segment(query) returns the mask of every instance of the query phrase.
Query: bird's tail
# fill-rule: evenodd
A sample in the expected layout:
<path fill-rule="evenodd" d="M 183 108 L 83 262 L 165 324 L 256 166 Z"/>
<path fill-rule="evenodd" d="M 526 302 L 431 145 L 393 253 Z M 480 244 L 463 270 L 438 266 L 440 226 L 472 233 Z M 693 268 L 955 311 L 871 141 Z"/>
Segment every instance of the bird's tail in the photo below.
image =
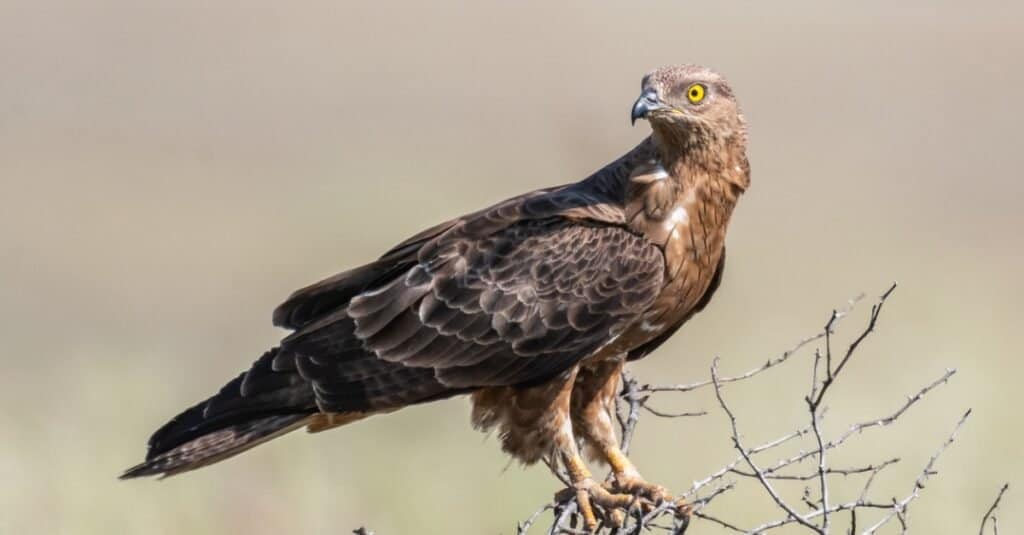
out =
<path fill-rule="evenodd" d="M 126 479 L 154 475 L 168 476 L 195 469 L 223 460 L 243 452 L 262 443 L 305 425 L 306 415 L 284 415 L 265 417 L 242 423 L 230 425 L 204 435 L 164 452 L 150 456 L 143 462 L 125 471 L 119 478 Z"/>
<path fill-rule="evenodd" d="M 127 470 L 121 475 L 122 479 L 153 475 L 167 476 L 191 470 L 226 459 L 307 424 L 317 411 L 311 386 L 298 375 L 291 355 L 279 354 L 276 348 L 267 352 L 255 362 L 251 369 L 225 385 L 219 393 L 181 413 L 154 433 L 150 439 L 148 451 L 144 462 Z"/>

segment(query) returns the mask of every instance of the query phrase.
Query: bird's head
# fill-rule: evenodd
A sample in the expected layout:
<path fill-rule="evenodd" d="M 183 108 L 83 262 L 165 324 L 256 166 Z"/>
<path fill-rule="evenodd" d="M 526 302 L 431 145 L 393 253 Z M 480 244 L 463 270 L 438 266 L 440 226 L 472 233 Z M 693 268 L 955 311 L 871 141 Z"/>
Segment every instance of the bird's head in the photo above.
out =
<path fill-rule="evenodd" d="M 694 65 L 679 65 L 659 68 L 644 76 L 641 87 L 641 94 L 633 106 L 631 117 L 633 122 L 641 118 L 648 120 L 659 143 L 683 150 L 719 144 L 746 145 L 746 126 L 731 88 L 721 75 L 705 67 Z"/>

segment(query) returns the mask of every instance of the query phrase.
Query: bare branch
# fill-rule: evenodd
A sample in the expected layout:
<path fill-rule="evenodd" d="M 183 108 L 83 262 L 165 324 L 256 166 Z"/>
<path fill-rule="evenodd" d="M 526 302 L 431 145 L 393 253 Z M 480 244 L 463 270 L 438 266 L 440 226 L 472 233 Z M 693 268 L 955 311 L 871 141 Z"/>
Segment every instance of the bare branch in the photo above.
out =
<path fill-rule="evenodd" d="M 889 509 L 892 505 L 857 500 L 857 501 L 844 503 L 832 506 L 826 512 L 832 514 L 839 512 L 866 508 L 871 509 Z M 758 534 L 794 523 L 796 519 L 792 517 L 770 521 L 749 530 L 745 533 Z M 825 513 L 820 509 L 803 516 L 805 520 L 813 520 Z"/>
<path fill-rule="evenodd" d="M 549 510 L 554 509 L 554 505 L 548 503 L 539 509 L 526 520 L 517 524 L 516 531 L 516 535 L 525 535 L 543 513 Z"/>
<path fill-rule="evenodd" d="M 739 528 L 734 525 L 727 522 L 702 512 L 695 512 L 694 515 L 699 518 L 710 521 L 730 530 L 735 532 L 742 533 L 750 533 L 750 531 L 745 529 Z"/>
<path fill-rule="evenodd" d="M 733 472 L 742 475 L 747 475 L 736 471 L 734 467 L 744 460 L 742 456 L 738 456 L 735 460 L 710 475 L 704 479 L 698 481 L 694 481 L 690 489 L 682 497 L 687 498 L 694 494 L 709 483 L 720 479 L 728 473 Z M 809 431 L 809 426 L 782 436 L 776 439 L 747 450 L 748 454 L 753 455 L 780 446 L 793 440 L 801 437 Z M 754 477 L 751 472 L 750 477 Z"/>
<path fill-rule="evenodd" d="M 636 380 L 628 372 L 622 371 L 622 384 L 623 392 L 621 396 L 628 404 L 628 414 L 625 423 L 622 424 L 621 433 L 620 448 L 622 452 L 628 454 L 634 432 L 640 417 L 640 408 L 647 398 L 641 398 L 636 395 L 638 390 Z"/>
<path fill-rule="evenodd" d="M 841 475 L 846 476 L 867 473 L 871 476 L 885 468 L 900 461 L 900 458 L 893 458 L 882 462 L 861 467 L 849 468 L 838 468 L 826 467 L 825 471 L 825 475 Z M 806 481 L 820 479 L 820 473 L 816 470 L 813 474 L 793 475 L 782 475 L 771 473 L 765 475 L 770 479 L 775 480 Z M 731 472 L 738 475 L 752 478 L 757 476 L 751 472 L 745 472 L 739 469 L 732 469 Z"/>
<path fill-rule="evenodd" d="M 823 334 L 826 340 L 826 348 L 825 352 L 826 364 L 825 368 L 826 376 L 820 387 L 816 389 L 812 388 L 812 395 L 807 398 L 812 411 L 817 409 L 828 390 L 854 354 L 860 345 L 874 330 L 883 307 L 888 298 L 896 288 L 897 284 L 893 283 L 880 297 L 877 303 L 872 306 L 870 318 L 866 327 L 850 345 L 836 367 L 832 368 L 831 334 L 838 314 L 834 311 L 830 319 L 823 330 Z"/>
<path fill-rule="evenodd" d="M 902 526 L 906 529 L 906 511 L 909 504 L 918 497 L 928 479 L 937 473 L 934 469 L 934 465 L 943 452 L 954 442 L 959 432 L 971 414 L 971 410 L 967 410 L 958 422 L 953 431 L 932 456 L 916 480 L 911 493 L 901 500 L 893 503 L 891 512 L 874 525 L 863 532 L 862 535 L 871 535 L 888 522 L 895 516 L 900 520 Z"/>
<path fill-rule="evenodd" d="M 645 401 L 640 404 L 642 408 L 655 416 L 665 418 L 672 418 L 691 417 L 704 416 L 708 414 L 707 411 L 686 412 L 674 413 L 665 412 L 657 410 L 650 406 L 648 402 Z"/>
<path fill-rule="evenodd" d="M 559 535 L 565 533 L 575 533 L 574 529 L 565 525 L 571 520 L 578 510 L 578 505 L 574 499 L 564 504 L 561 504 L 555 507 L 555 519 L 552 525 L 547 532 L 548 535 Z"/>
<path fill-rule="evenodd" d="M 794 345 L 777 356 L 765 362 L 762 366 L 755 368 L 737 376 L 719 378 L 719 384 L 731 383 L 748 379 L 786 362 L 790 357 L 806 346 L 823 338 L 837 326 L 840 320 L 850 313 L 856 304 L 863 298 L 863 293 L 849 300 L 847 304 L 843 309 L 833 312 L 833 319 L 827 326 L 829 331 L 817 333 L 800 340 Z M 688 392 L 712 385 L 712 379 L 686 384 L 657 386 L 646 384 L 636 390 L 641 393 L 648 392 L 665 392 L 669 391 L 680 392 Z"/>
<path fill-rule="evenodd" d="M 784 510 L 802 525 L 819 533 L 825 533 L 805 519 L 784 501 L 754 462 L 747 450 L 742 446 L 735 416 L 721 395 L 721 388 L 717 368 L 718 360 L 716 357 L 711 368 L 712 379 L 716 396 L 721 407 L 728 417 L 730 422 L 734 447 L 738 450 L 761 484 L 780 508 Z"/>
<path fill-rule="evenodd" d="M 995 515 L 1003 496 L 1009 487 L 1009 483 L 1005 483 L 1000 490 L 995 500 L 983 517 L 979 531 L 979 535 L 984 535 L 985 526 L 990 518 L 992 519 L 993 527 L 993 534 L 998 535 L 998 521 Z"/>
<path fill-rule="evenodd" d="M 820 427 L 820 415 L 816 414 L 816 407 L 811 405 L 810 411 L 813 431 L 817 444 L 819 486 L 821 498 L 820 503 L 822 511 L 822 516 L 821 533 L 828 533 L 830 527 L 828 511 L 829 507 L 829 500 L 827 476 L 826 454 L 826 450 Z"/>
<path fill-rule="evenodd" d="M 952 432 L 926 464 L 910 492 L 901 499 L 872 500 L 872 489 L 879 473 L 900 461 L 897 456 L 858 466 L 836 467 L 829 465 L 830 451 L 841 447 L 854 437 L 870 429 L 887 427 L 898 421 L 933 390 L 948 382 L 957 370 L 950 369 L 909 396 L 891 412 L 879 417 L 852 424 L 836 436 L 826 436 L 822 423 L 827 411 L 826 402 L 834 384 L 842 378 L 843 372 L 878 325 L 883 307 L 895 288 L 894 283 L 875 301 L 865 324 L 838 355 L 833 353 L 837 328 L 860 298 L 851 299 L 844 308 L 832 311 L 820 332 L 800 340 L 795 345 L 761 365 L 738 375 L 723 377 L 719 371 L 719 359 L 714 358 L 708 379 L 686 384 L 670 385 L 641 385 L 627 372 L 623 372 L 621 393 L 616 400 L 615 413 L 620 429 L 620 447 L 625 453 L 630 447 L 643 414 L 671 418 L 705 415 L 705 411 L 673 413 L 655 408 L 650 398 L 664 392 L 688 392 L 712 386 L 718 404 L 729 420 L 732 444 L 738 454 L 734 460 L 700 480 L 696 480 L 682 496 L 688 500 L 693 519 L 709 522 L 734 533 L 761 534 L 794 524 L 821 535 L 832 533 L 834 515 L 849 512 L 849 535 L 858 533 L 859 512 L 874 510 L 884 514 L 880 520 L 860 533 L 870 535 L 895 520 L 902 534 L 909 529 L 909 505 L 918 498 L 926 482 L 936 474 L 935 463 L 956 438 L 970 413 L 964 414 Z M 724 385 L 756 378 L 766 371 L 797 360 L 790 357 L 815 342 L 820 342 L 809 365 L 811 382 L 804 400 L 809 420 L 798 428 L 755 446 L 744 446 L 736 414 L 723 395 Z M 712 502 L 741 485 L 755 484 L 777 507 L 781 517 L 765 519 L 761 524 L 749 529 L 741 527 L 720 512 L 711 512 Z M 632 509 L 620 528 L 599 527 L 598 532 L 608 535 L 631 535 L 652 530 L 681 535 L 688 523 L 673 500 Z M 584 533 L 577 526 L 580 522 L 579 509 L 573 493 L 563 493 L 561 501 L 543 506 L 517 526 L 516 535 L 525 535 L 545 511 L 554 510 L 554 520 L 547 532 L 551 535 Z M 862 477 L 863 481 L 854 498 L 833 491 L 829 485 L 838 477 Z M 1004 485 L 982 521 L 979 535 L 984 535 L 987 524 L 998 534 L 996 511 L 1008 485 Z M 805 485 L 802 502 L 791 504 L 783 496 L 797 484 Z M 797 452 L 785 456 L 772 454 L 786 445 L 800 447 Z M 800 469 L 810 458 L 816 461 L 812 469 Z"/>
<path fill-rule="evenodd" d="M 824 444 L 825 449 L 834 449 L 847 441 L 851 437 L 871 428 L 887 426 L 893 423 L 911 407 L 918 402 L 929 392 L 940 385 L 945 384 L 957 371 L 949 368 L 942 376 L 923 388 L 913 396 L 908 397 L 907 401 L 896 411 L 884 417 L 855 424 L 837 438 Z M 772 474 L 780 469 L 816 455 L 817 450 L 803 452 L 787 459 L 780 460 L 773 466 L 765 469 L 766 474 Z"/>

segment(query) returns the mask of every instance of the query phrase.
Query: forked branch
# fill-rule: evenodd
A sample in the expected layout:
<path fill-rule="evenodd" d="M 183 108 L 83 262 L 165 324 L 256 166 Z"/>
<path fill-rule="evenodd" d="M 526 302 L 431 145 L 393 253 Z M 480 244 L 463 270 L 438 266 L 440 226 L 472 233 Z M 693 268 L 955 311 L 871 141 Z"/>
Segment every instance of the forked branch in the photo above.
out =
<path fill-rule="evenodd" d="M 728 418 L 736 459 L 696 481 L 681 495 L 689 501 L 693 519 L 713 524 L 735 533 L 762 534 L 791 524 L 820 535 L 833 534 L 836 524 L 834 517 L 841 512 L 846 523 L 844 533 L 872 535 L 884 526 L 896 521 L 900 533 L 906 533 L 909 525 L 909 506 L 921 495 L 927 481 L 937 475 L 938 459 L 955 440 L 970 414 L 967 410 L 901 499 L 873 499 L 873 485 L 880 472 L 901 461 L 895 455 L 861 466 L 831 466 L 829 453 L 868 430 L 892 426 L 936 388 L 947 383 L 957 370 L 949 369 L 908 396 L 889 413 L 846 426 L 845 431 L 829 437 L 821 427 L 830 393 L 879 323 L 884 306 L 897 287 L 894 283 L 874 301 L 866 323 L 839 352 L 834 351 L 837 328 L 863 296 L 851 300 L 842 308 L 833 310 L 823 328 L 751 370 L 732 376 L 720 374 L 718 358 L 713 360 L 708 378 L 688 383 L 668 385 L 641 384 L 629 374 L 624 372 L 617 410 L 622 450 L 628 452 L 643 414 L 664 418 L 705 416 L 707 411 L 668 412 L 651 406 L 651 398 L 712 387 L 721 412 Z M 808 364 L 811 381 L 804 399 L 808 423 L 761 444 L 745 445 L 738 415 L 723 394 L 726 386 L 750 381 L 789 362 L 796 362 L 792 357 L 817 343 Z M 709 510 L 717 498 L 753 483 L 775 505 L 781 516 L 767 519 L 753 527 L 742 527 L 722 512 Z M 646 511 L 635 509 L 622 528 L 599 527 L 600 534 L 620 535 L 656 530 L 677 534 L 685 532 L 689 523 L 678 519 L 675 505 L 666 502 Z M 582 533 L 577 504 L 571 496 L 564 501 L 546 504 L 517 526 L 516 534 L 527 535 L 549 510 L 555 514 L 545 533 L 552 535 Z M 860 477 L 864 480 L 855 496 L 842 496 L 831 490 L 831 483 L 835 477 Z M 979 535 L 985 535 L 987 525 L 998 535 L 997 509 L 1009 485 L 1004 485 L 982 520 Z M 793 491 L 788 485 L 805 485 L 802 500 L 789 501 Z M 787 456 L 776 454 L 783 446 L 802 445 L 798 453 Z M 866 529 L 857 527 L 869 519 Z"/>

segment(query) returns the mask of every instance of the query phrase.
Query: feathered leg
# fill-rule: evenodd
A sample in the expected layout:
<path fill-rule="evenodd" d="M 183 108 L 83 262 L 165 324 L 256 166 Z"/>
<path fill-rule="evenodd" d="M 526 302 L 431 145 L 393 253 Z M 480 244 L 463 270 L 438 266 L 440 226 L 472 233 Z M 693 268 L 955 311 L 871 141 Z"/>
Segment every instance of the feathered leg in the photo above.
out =
<path fill-rule="evenodd" d="M 612 469 L 612 480 L 605 488 L 611 492 L 624 493 L 647 500 L 654 505 L 664 501 L 676 501 L 665 487 L 645 481 L 635 466 L 620 448 L 614 426 L 615 400 L 619 390 L 621 373 L 625 359 L 612 359 L 586 367 L 580 367 L 572 394 L 571 412 L 574 428 L 583 440 L 593 456 L 607 463 Z M 678 510 L 684 515 L 689 514 L 689 507 L 680 499 L 677 504 Z"/>
<path fill-rule="evenodd" d="M 598 526 L 599 519 L 602 515 L 608 525 L 620 526 L 625 517 L 625 511 L 637 502 L 636 495 L 611 490 L 595 480 L 580 454 L 578 437 L 574 432 L 574 423 L 571 411 L 579 369 L 575 367 L 539 385 L 516 387 L 501 387 L 482 389 L 473 394 L 473 422 L 476 427 L 483 430 L 497 430 L 504 450 L 526 464 L 531 464 L 544 458 L 553 470 L 563 466 L 568 477 L 569 487 L 559 492 L 557 498 L 561 501 L 575 497 L 587 528 L 593 532 Z"/>
<path fill-rule="evenodd" d="M 598 519 L 594 506 L 600 506 L 605 513 L 607 521 L 614 526 L 621 526 L 624 519 L 624 512 L 634 505 L 636 501 L 634 495 L 611 492 L 599 483 L 595 481 L 580 454 L 573 428 L 571 414 L 571 400 L 575 378 L 575 371 L 567 380 L 555 399 L 554 407 L 560 421 L 553 444 L 557 455 L 568 474 L 572 488 L 566 490 L 575 494 L 587 529 L 593 532 L 598 528 Z"/>

